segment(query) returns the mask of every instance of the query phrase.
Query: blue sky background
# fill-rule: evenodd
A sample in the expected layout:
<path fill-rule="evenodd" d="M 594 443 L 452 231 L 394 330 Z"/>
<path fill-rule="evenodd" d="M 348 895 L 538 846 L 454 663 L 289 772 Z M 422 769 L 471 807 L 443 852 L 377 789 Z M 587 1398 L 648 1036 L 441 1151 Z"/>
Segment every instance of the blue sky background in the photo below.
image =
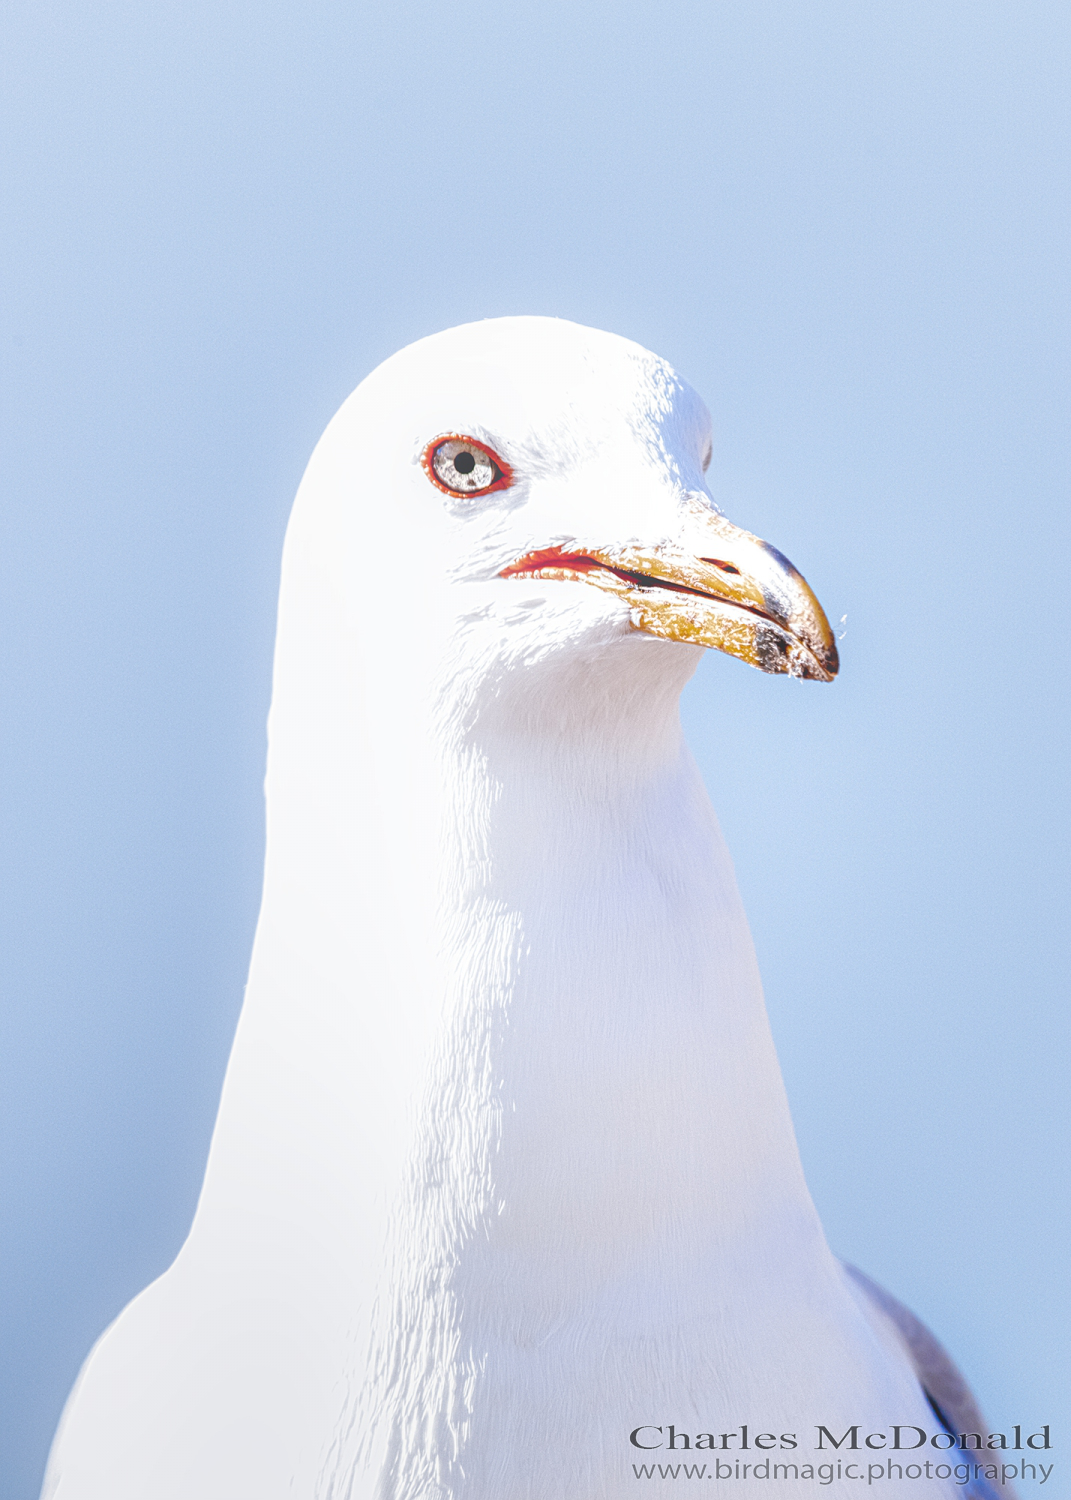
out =
<path fill-rule="evenodd" d="M 833 619 L 848 614 L 841 680 L 831 688 L 772 679 L 712 654 L 685 697 L 686 723 L 737 860 L 809 1178 L 833 1245 L 914 1306 L 961 1360 L 994 1424 L 1062 1422 L 1063 1456 L 1045 1494 L 1067 1496 L 1068 1188 L 1067 1082 L 1068 74 L 1071 13 L 1063 2 L 742 0 L 397 3 L 9 0 L 0 52 L 3 515 L 0 521 L 0 859 L 2 866 L 1 1500 L 35 1497 L 51 1433 L 77 1368 L 100 1329 L 177 1251 L 194 1207 L 256 918 L 262 853 L 261 784 L 280 545 L 291 500 L 313 443 L 342 398 L 382 357 L 427 332 L 485 315 L 557 314 L 631 336 L 669 358 L 709 401 L 716 423 L 713 487 L 731 518 L 771 539 L 805 571 Z"/>

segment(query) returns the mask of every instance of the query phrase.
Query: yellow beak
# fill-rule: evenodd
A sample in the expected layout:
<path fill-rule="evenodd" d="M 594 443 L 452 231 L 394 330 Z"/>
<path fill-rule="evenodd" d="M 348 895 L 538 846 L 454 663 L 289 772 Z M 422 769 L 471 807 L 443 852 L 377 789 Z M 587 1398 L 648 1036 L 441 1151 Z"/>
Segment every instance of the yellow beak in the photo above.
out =
<path fill-rule="evenodd" d="M 718 649 L 764 671 L 829 682 L 836 676 L 839 664 L 835 640 L 821 605 L 800 573 L 778 550 L 695 501 L 690 501 L 680 541 L 649 548 L 628 545 L 573 551 L 557 546 L 528 554 L 501 571 L 501 577 L 528 576 L 582 580 L 620 596 L 631 605 L 633 627 L 652 635 Z"/>

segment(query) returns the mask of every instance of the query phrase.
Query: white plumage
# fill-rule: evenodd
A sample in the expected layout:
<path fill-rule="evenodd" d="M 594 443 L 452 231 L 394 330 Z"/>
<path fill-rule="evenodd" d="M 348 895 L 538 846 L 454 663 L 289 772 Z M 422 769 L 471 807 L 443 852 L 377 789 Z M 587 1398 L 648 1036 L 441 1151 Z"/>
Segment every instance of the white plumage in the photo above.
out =
<path fill-rule="evenodd" d="M 858 1290 L 828 1249 L 803 1179 L 732 865 L 678 723 L 678 696 L 707 643 L 771 669 L 828 678 L 836 654 L 814 597 L 783 558 L 718 517 L 702 479 L 709 421 L 699 400 L 662 361 L 624 340 L 549 319 L 506 319 L 453 330 L 403 350 L 362 384 L 327 428 L 301 486 L 286 540 L 269 740 L 266 884 L 248 986 L 195 1224 L 174 1266 L 127 1308 L 90 1355 L 55 1442 L 45 1494 L 69 1500 L 609 1500 L 634 1492 L 632 1431 L 642 1423 L 695 1432 L 812 1432 L 936 1426 L 895 1321 Z M 477 479 L 500 476 L 483 494 L 441 484 L 446 438 Z M 911 1485 L 914 1496 L 963 1490 L 934 1480 Z M 798 1493 L 797 1484 L 770 1481 L 764 1494 Z"/>

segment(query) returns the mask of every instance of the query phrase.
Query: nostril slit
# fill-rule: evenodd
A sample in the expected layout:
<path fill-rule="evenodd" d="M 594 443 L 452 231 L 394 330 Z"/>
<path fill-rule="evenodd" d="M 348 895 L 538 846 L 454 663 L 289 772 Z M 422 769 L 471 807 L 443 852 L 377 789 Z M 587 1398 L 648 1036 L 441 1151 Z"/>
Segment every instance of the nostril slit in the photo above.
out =
<path fill-rule="evenodd" d="M 736 575 L 740 575 L 740 569 L 728 561 L 722 560 L 715 558 L 704 557 L 699 560 L 711 565 L 723 572 Z"/>

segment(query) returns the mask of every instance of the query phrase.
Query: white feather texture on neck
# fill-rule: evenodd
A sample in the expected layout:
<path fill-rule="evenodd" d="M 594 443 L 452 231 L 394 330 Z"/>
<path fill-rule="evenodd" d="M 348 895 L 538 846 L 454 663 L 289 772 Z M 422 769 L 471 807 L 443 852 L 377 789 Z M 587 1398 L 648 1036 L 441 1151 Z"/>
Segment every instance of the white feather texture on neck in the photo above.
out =
<path fill-rule="evenodd" d="M 442 334 L 391 359 L 341 409 L 312 458 L 294 510 L 284 557 L 267 782 L 268 842 L 263 905 L 247 991 L 194 1230 L 175 1267 L 126 1312 L 96 1351 L 53 1461 L 62 1500 L 134 1500 L 147 1464 L 167 1470 L 157 1497 L 317 1496 L 321 1500 L 614 1500 L 632 1489 L 630 1430 L 643 1422 L 718 1433 L 748 1421 L 776 1434 L 816 1423 L 919 1421 L 924 1403 L 908 1367 L 862 1316 L 825 1244 L 801 1171 L 752 948 L 727 851 L 679 726 L 678 700 L 699 648 L 641 635 L 620 599 L 578 582 L 499 578 L 501 567 L 534 546 L 675 535 L 684 501 L 709 503 L 700 468 L 707 418 L 699 401 L 661 361 L 625 341 L 544 319 L 512 319 Z M 430 438 L 459 431 L 504 451 L 525 480 L 483 504 L 441 495 L 418 462 Z M 116 1444 L 115 1391 L 125 1382 L 128 1433 Z M 66 1475 L 105 1474 L 99 1490 Z"/>

